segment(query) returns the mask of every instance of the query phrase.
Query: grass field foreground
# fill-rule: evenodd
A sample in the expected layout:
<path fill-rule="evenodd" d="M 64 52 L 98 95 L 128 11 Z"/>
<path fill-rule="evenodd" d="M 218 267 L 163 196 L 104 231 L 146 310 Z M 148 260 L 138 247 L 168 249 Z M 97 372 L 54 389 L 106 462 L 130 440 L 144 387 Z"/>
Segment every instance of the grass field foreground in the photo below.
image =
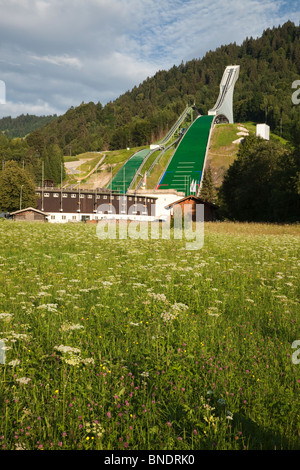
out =
<path fill-rule="evenodd" d="M 299 407 L 300 365 L 296 363 L 293 342 L 300 339 L 299 324 L 299 265 L 300 227 L 252 224 L 206 223 L 204 247 L 198 251 L 186 251 L 183 240 L 98 240 L 95 225 L 82 223 L 61 225 L 2 221 L 0 225 L 0 340 L 5 346 L 5 362 L 0 365 L 0 448 L 4 450 L 97 449 L 148 450 L 247 449 L 300 449 Z"/>

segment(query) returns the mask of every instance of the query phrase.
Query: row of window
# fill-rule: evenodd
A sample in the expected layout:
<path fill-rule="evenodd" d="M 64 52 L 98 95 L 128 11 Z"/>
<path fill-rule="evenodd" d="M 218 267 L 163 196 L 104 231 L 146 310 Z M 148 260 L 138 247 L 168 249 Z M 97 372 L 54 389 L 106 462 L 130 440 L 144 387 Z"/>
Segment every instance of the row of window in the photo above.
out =
<path fill-rule="evenodd" d="M 79 216 L 73 215 L 68 219 L 70 220 L 77 220 L 77 217 Z M 67 216 L 66 215 L 62 215 L 61 218 L 61 220 L 67 220 Z M 55 215 L 51 215 L 51 220 L 55 220 L 56 218 L 56 216 Z M 140 213 L 143 215 L 148 215 L 148 213 L 147 211 Z M 131 215 L 136 215 L 137 213 L 137 211 L 133 211 Z M 122 214 L 126 214 L 126 211 L 121 211 Z M 95 216 L 94 219 L 97 220 L 98 220 L 98 216 Z M 108 214 L 110 214 L 113 212 L 111 211 L 107 211 Z M 88 216 L 84 216 L 88 219 L 90 219 L 90 217 Z M 101 214 L 104 212 L 100 211 L 99 210 L 99 214 Z M 57 220 L 59 220 L 60 217 L 59 216 Z"/>
<path fill-rule="evenodd" d="M 124 199 L 124 196 L 104 195 L 96 195 L 96 199 L 102 199 L 106 200 L 109 198 L 111 200 L 117 199 L 115 200 L 120 200 L 120 198 Z M 131 196 L 127 197 L 130 202 L 134 199 L 137 201 L 142 202 L 145 198 L 138 197 L 140 198 L 138 198 L 130 197 Z M 54 198 L 56 198 L 60 197 L 60 193 L 52 193 Z M 45 198 L 50 197 L 50 193 L 45 192 L 43 195 Z M 64 198 L 68 198 L 68 194 L 63 192 L 62 197 Z M 80 199 L 85 199 L 85 194 L 81 194 L 79 195 Z M 70 194 L 71 198 L 77 198 L 77 194 Z M 92 199 L 93 195 L 90 194 L 86 196 L 88 199 Z M 36 195 L 40 197 L 42 193 L 36 193 Z M 153 201 L 155 200 L 151 199 L 151 203 L 155 202 Z"/>

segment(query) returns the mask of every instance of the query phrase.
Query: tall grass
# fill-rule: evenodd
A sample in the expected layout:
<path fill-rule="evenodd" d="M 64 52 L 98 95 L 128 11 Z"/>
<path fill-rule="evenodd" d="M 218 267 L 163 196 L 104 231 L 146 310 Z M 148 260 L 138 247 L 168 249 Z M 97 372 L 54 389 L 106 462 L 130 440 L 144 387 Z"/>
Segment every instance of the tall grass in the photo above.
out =
<path fill-rule="evenodd" d="M 299 366 L 292 361 L 292 342 L 299 338 L 299 228 L 283 228 L 277 234 L 274 226 L 207 224 L 204 247 L 198 251 L 186 251 L 182 240 L 98 240 L 94 226 L 87 224 L 58 225 L 2 222 L 0 226 L 1 243 L 0 252 L 0 339 L 5 345 L 5 363 L 0 365 L 0 445 L 2 449 L 130 449 L 134 450 L 151 449 L 185 450 L 208 449 L 299 449 Z"/>

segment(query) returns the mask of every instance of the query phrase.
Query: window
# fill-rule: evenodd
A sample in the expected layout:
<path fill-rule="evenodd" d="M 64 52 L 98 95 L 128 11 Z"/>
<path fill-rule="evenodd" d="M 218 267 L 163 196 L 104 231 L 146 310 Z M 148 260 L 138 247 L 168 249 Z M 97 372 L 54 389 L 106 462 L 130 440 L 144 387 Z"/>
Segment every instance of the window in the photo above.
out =
<path fill-rule="evenodd" d="M 36 196 L 39 197 L 42 195 L 38 192 L 36 192 Z"/>
<path fill-rule="evenodd" d="M 104 199 L 106 200 L 107 199 L 107 195 L 104 195 L 103 198 Z"/>
<path fill-rule="evenodd" d="M 62 217 L 62 220 L 66 220 L 66 216 L 64 214 Z"/>
<path fill-rule="evenodd" d="M 80 199 L 84 199 L 85 197 L 85 195 L 84 194 L 80 194 Z"/>
<path fill-rule="evenodd" d="M 44 197 L 49 197 L 49 193 L 44 193 Z"/>
<path fill-rule="evenodd" d="M 63 198 L 67 198 L 68 196 L 68 194 L 64 193 L 63 194 Z"/>
<path fill-rule="evenodd" d="M 88 197 L 87 195 L 88 199 L 92 199 L 92 195 L 88 195 Z"/>
<path fill-rule="evenodd" d="M 120 200 L 120 196 L 117 196 L 116 199 L 119 200 Z"/>
<path fill-rule="evenodd" d="M 76 198 L 78 196 L 75 194 L 71 194 L 71 198 Z"/>
<path fill-rule="evenodd" d="M 53 193 L 53 197 L 58 198 L 59 196 L 59 194 L 57 193 Z"/>
<path fill-rule="evenodd" d="M 55 215 L 51 215 L 51 220 L 55 220 Z"/>
<path fill-rule="evenodd" d="M 132 201 L 132 197 L 129 197 L 129 201 Z"/>
<path fill-rule="evenodd" d="M 102 196 L 98 195 L 97 194 L 96 199 L 100 199 L 101 197 Z"/>
<path fill-rule="evenodd" d="M 76 220 L 77 218 L 76 214 L 75 217 L 73 214 L 72 219 L 72 220 Z"/>

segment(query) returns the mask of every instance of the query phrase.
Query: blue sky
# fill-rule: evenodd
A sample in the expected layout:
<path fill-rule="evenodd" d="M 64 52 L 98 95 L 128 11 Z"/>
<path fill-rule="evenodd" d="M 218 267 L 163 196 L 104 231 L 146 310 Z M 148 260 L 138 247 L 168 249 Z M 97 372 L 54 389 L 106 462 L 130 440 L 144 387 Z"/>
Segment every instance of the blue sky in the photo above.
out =
<path fill-rule="evenodd" d="M 23 113 L 42 115 L 65 113 L 70 106 L 78 106 L 81 102 L 98 101 L 104 104 L 137 85 L 160 70 L 165 70 L 193 58 L 201 58 L 207 51 L 232 42 L 239 44 L 248 36 L 257 37 L 268 27 L 278 26 L 289 20 L 298 25 L 300 18 L 300 5 L 298 0 L 214 0 L 112 0 L 0 0 L 0 79 L 6 83 L 6 104 L 0 104 L 0 116 L 17 116 Z"/>

